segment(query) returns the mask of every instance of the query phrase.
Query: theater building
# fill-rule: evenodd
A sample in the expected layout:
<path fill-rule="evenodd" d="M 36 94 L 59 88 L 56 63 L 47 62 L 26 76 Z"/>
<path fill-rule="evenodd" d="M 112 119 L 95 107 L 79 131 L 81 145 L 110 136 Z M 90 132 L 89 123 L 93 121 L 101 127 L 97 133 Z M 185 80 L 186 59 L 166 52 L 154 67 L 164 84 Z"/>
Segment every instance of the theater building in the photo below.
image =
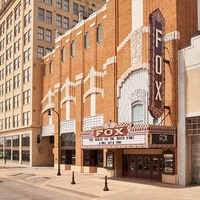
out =
<path fill-rule="evenodd" d="M 184 0 L 184 2 L 167 0 L 131 0 L 107 0 L 106 4 L 98 11 L 93 14 L 87 19 L 80 22 L 72 29 L 57 38 L 54 51 L 44 57 L 42 62 L 43 76 L 43 99 L 41 103 L 42 128 L 41 139 L 54 136 L 54 164 L 57 169 L 61 163 L 61 170 L 68 169 L 86 173 L 97 173 L 115 177 L 120 176 L 150 179 L 179 185 L 179 168 L 177 142 L 178 108 L 178 50 L 187 47 L 191 37 L 198 30 L 197 23 L 197 1 Z M 186 11 L 190 13 L 186 19 L 185 15 Z M 184 27 L 188 27 L 187 32 Z"/>

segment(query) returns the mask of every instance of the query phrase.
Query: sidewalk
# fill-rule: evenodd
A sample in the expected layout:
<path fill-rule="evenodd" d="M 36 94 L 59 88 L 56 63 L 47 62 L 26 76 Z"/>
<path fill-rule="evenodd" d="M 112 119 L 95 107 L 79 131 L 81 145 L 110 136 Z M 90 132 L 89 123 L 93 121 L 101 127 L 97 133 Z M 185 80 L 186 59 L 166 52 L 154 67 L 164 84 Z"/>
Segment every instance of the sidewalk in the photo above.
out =
<path fill-rule="evenodd" d="M 4 175 L 13 176 L 24 176 L 24 180 L 25 179 L 33 184 L 41 184 L 40 187 L 47 187 L 47 189 L 64 191 L 68 192 L 77 197 L 77 196 L 81 199 L 111 200 L 131 200 L 135 199 L 142 200 L 166 200 L 198 200 L 200 195 L 200 185 L 195 185 L 187 187 L 182 187 L 175 185 L 166 184 L 159 182 L 147 180 L 119 177 L 121 178 L 108 178 L 107 183 L 109 191 L 104 191 L 105 183 L 105 177 L 101 175 L 93 174 L 80 173 L 76 172 L 74 174 L 74 180 L 76 184 L 71 184 L 72 180 L 72 171 L 61 171 L 61 176 L 57 176 L 57 170 L 50 167 L 35 167 L 21 166 L 10 163 L 4 164 L 0 161 L 0 171 L 4 170 Z"/>

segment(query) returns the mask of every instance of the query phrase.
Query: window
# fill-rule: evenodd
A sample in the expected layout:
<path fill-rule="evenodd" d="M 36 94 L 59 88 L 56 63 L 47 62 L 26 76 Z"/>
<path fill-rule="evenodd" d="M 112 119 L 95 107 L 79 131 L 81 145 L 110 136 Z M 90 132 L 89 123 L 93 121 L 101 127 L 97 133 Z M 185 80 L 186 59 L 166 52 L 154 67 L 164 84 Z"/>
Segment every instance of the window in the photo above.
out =
<path fill-rule="evenodd" d="M 0 102 L 0 113 L 3 113 L 4 111 L 4 101 Z"/>
<path fill-rule="evenodd" d="M 186 119 L 186 124 L 187 134 L 192 135 L 200 135 L 200 117 L 198 116 L 194 117 L 191 117 Z"/>
<path fill-rule="evenodd" d="M 9 44 L 12 40 L 13 35 L 13 31 L 11 30 L 7 35 L 7 44 Z"/>
<path fill-rule="evenodd" d="M 6 59 L 7 61 L 10 57 L 11 59 L 12 53 L 12 46 L 6 50 Z"/>
<path fill-rule="evenodd" d="M 26 9 L 32 2 L 32 0 L 24 0 L 24 5 Z"/>
<path fill-rule="evenodd" d="M 0 130 L 3 130 L 4 124 L 4 120 L 2 119 L 0 119 Z"/>
<path fill-rule="evenodd" d="M 4 79 L 4 69 L 3 69 L 1 70 L 0 71 L 0 80 Z"/>
<path fill-rule="evenodd" d="M 30 135 L 28 134 L 23 134 L 22 137 L 22 145 L 23 147 L 28 146 L 30 146 Z"/>
<path fill-rule="evenodd" d="M 43 69 L 43 75 L 45 78 L 46 74 L 46 64 L 44 64 Z"/>
<path fill-rule="evenodd" d="M 46 48 L 46 54 L 51 53 L 52 50 L 48 48 Z"/>
<path fill-rule="evenodd" d="M 24 52 L 24 63 L 28 63 L 26 62 L 30 61 L 31 55 L 31 48 L 30 48 Z"/>
<path fill-rule="evenodd" d="M 5 118 L 6 123 L 5 124 L 5 129 L 7 129 L 11 128 L 11 117 L 6 117 L 8 118 Z"/>
<path fill-rule="evenodd" d="M 50 5 L 52 5 L 52 0 L 46 0 L 46 3 Z"/>
<path fill-rule="evenodd" d="M 14 76 L 14 89 L 18 88 L 19 86 L 20 88 L 20 74 L 18 74 Z"/>
<path fill-rule="evenodd" d="M 38 46 L 38 58 L 42 58 L 44 55 L 44 47 Z"/>
<path fill-rule="evenodd" d="M 52 74 L 53 72 L 53 61 L 51 60 L 49 64 L 49 73 Z"/>
<path fill-rule="evenodd" d="M 69 29 L 69 18 L 65 17 L 64 16 L 63 26 L 65 29 Z"/>
<path fill-rule="evenodd" d="M 64 0 L 64 9 L 65 11 L 69 11 L 69 0 Z"/>
<path fill-rule="evenodd" d="M 30 77 L 31 69 L 29 66 L 28 68 L 24 70 L 23 75 L 23 82 L 24 84 L 30 82 Z"/>
<path fill-rule="evenodd" d="M 89 16 L 93 13 L 93 9 L 90 9 L 89 7 L 88 12 L 88 16 Z"/>
<path fill-rule="evenodd" d="M 46 11 L 46 22 L 51 24 L 52 22 L 52 12 L 48 11 Z"/>
<path fill-rule="evenodd" d="M 30 123 L 30 111 L 28 112 L 24 112 L 23 115 L 23 125 L 29 125 Z"/>
<path fill-rule="evenodd" d="M 23 105 L 29 104 L 30 102 L 30 89 L 28 90 L 23 92 Z"/>
<path fill-rule="evenodd" d="M 84 46 L 85 50 L 88 50 L 90 45 L 90 36 L 89 32 L 86 32 L 85 37 L 85 41 Z"/>
<path fill-rule="evenodd" d="M 28 25 L 31 21 L 32 14 L 31 9 L 24 17 L 24 27 L 28 26 Z"/>
<path fill-rule="evenodd" d="M 75 27 L 78 22 L 79 21 L 73 20 L 73 27 Z"/>
<path fill-rule="evenodd" d="M 15 95 L 13 98 L 13 108 L 19 108 L 20 106 L 20 95 L 18 94 L 19 95 Z"/>
<path fill-rule="evenodd" d="M 76 48 L 75 40 L 73 40 L 71 44 L 71 56 L 74 57 L 75 56 Z"/>
<path fill-rule="evenodd" d="M 21 29 L 21 21 L 15 26 L 14 31 L 14 35 L 16 36 L 20 33 Z"/>
<path fill-rule="evenodd" d="M 73 4 L 73 14 L 78 15 L 78 4 L 74 3 Z"/>
<path fill-rule="evenodd" d="M 62 0 L 57 0 L 56 5 L 57 8 L 62 9 Z"/>
<path fill-rule="evenodd" d="M 37 144 L 41 143 L 40 142 L 40 135 L 37 135 Z"/>
<path fill-rule="evenodd" d="M 7 76 L 12 73 L 12 63 L 9 63 L 6 67 L 6 76 Z"/>
<path fill-rule="evenodd" d="M 5 22 L 3 22 L 0 26 L 0 36 L 2 36 L 5 32 Z"/>
<path fill-rule="evenodd" d="M 40 8 L 38 10 L 38 19 L 42 21 L 44 21 L 44 9 Z"/>
<path fill-rule="evenodd" d="M 5 38 L 1 40 L 0 43 L 0 51 L 4 49 L 5 47 Z"/>
<path fill-rule="evenodd" d="M 56 17 L 56 25 L 61 27 L 62 25 L 62 16 L 57 14 Z"/>
<path fill-rule="evenodd" d="M 21 4 L 17 6 L 15 10 L 15 19 L 17 19 L 21 14 Z"/>
<path fill-rule="evenodd" d="M 13 22 L 13 17 L 12 13 L 9 17 L 8 15 L 7 22 L 7 30 L 10 26 L 11 28 L 11 26 Z"/>
<path fill-rule="evenodd" d="M 97 28 L 97 41 L 98 43 L 102 42 L 102 38 L 103 40 L 102 35 L 102 24 L 99 24 Z"/>
<path fill-rule="evenodd" d="M 52 42 L 52 31 L 47 29 L 46 30 L 46 41 L 48 42 Z"/>
<path fill-rule="evenodd" d="M 24 45 L 28 44 L 31 40 L 31 29 L 29 29 L 24 35 Z"/>
<path fill-rule="evenodd" d="M 0 87 L 0 96 L 4 95 L 4 84 L 1 84 Z"/>
<path fill-rule="evenodd" d="M 16 136 L 12 136 L 13 143 L 13 147 L 19 147 L 20 143 L 19 145 L 20 141 L 19 143 L 20 139 L 19 135 L 14 135 Z"/>
<path fill-rule="evenodd" d="M 18 69 L 19 67 L 20 69 L 20 65 L 21 61 L 20 56 L 15 59 L 14 60 L 14 70 Z"/>
<path fill-rule="evenodd" d="M 21 39 L 18 39 L 14 44 L 14 53 L 18 52 L 20 50 L 21 44 Z"/>
<path fill-rule="evenodd" d="M 85 7 L 80 5 L 80 12 L 83 13 L 83 17 L 85 13 Z"/>
<path fill-rule="evenodd" d="M 12 79 L 8 79 L 10 80 L 6 81 L 6 93 L 13 91 L 12 90 Z"/>
<path fill-rule="evenodd" d="M 6 101 L 6 105 L 5 109 L 6 111 L 10 111 L 12 107 L 11 103 L 12 104 L 11 98 L 7 99 L 6 99 L 5 103 Z"/>
<path fill-rule="evenodd" d="M 43 40 L 44 40 L 44 28 L 40 27 L 38 27 L 38 39 Z"/>
<path fill-rule="evenodd" d="M 143 105 L 141 104 L 137 104 L 133 106 L 132 109 L 132 121 L 133 125 L 139 125 L 144 124 L 144 116 Z"/>
<path fill-rule="evenodd" d="M 66 60 L 66 47 L 63 47 L 61 51 L 62 51 L 61 54 L 62 54 L 62 58 L 61 58 L 63 62 Z"/>
<path fill-rule="evenodd" d="M 13 118 L 13 128 L 18 127 L 19 127 L 20 119 L 20 115 L 18 114 L 16 115 L 14 115 Z M 14 142 L 14 141 L 13 140 L 13 142 Z M 13 146 L 14 146 L 14 145 L 13 144 Z"/>
<path fill-rule="evenodd" d="M 0 57 L 0 65 L 4 64 L 5 60 L 4 58 L 4 54 L 3 53 Z"/>

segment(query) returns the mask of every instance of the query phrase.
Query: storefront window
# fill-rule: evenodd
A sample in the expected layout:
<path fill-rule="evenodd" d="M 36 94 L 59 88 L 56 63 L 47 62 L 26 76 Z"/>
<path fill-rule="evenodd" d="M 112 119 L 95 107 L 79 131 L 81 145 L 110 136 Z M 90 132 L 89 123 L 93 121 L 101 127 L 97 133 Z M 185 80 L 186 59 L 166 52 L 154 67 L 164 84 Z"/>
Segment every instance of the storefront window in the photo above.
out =
<path fill-rule="evenodd" d="M 22 146 L 30 146 L 30 138 L 29 134 L 26 134 L 22 135 Z"/>
<path fill-rule="evenodd" d="M 5 147 L 11 147 L 11 137 L 9 136 L 10 137 L 5 137 Z"/>
<path fill-rule="evenodd" d="M 29 162 L 30 160 L 30 151 L 28 150 L 22 150 L 22 161 L 24 161 Z"/>
<path fill-rule="evenodd" d="M 8 157 L 5 159 L 11 160 L 11 149 L 6 149 L 5 151 L 5 155 Z"/>
<path fill-rule="evenodd" d="M 3 159 L 3 148 L 4 138 L 2 138 L 4 137 L 0 138 L 0 159 Z"/>
<path fill-rule="evenodd" d="M 84 166 L 94 166 L 103 167 L 103 150 L 84 150 Z"/>
<path fill-rule="evenodd" d="M 63 164 L 70 164 L 75 165 L 75 150 L 62 150 L 61 153 L 62 157 L 61 162 Z"/>
<path fill-rule="evenodd" d="M 13 143 L 13 147 L 19 147 L 19 135 L 15 136 L 12 137 Z"/>
<path fill-rule="evenodd" d="M 12 160 L 20 161 L 19 160 L 19 150 L 14 150 L 11 152 L 13 152 L 12 156 Z"/>

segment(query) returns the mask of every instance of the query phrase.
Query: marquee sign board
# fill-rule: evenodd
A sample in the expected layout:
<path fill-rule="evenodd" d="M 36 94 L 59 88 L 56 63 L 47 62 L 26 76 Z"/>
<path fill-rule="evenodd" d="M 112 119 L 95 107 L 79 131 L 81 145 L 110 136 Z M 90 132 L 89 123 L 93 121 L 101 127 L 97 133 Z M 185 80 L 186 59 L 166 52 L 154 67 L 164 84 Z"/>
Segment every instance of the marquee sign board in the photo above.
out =
<path fill-rule="evenodd" d="M 165 85 L 164 80 L 164 67 L 163 63 L 164 57 L 164 28 L 165 24 L 164 23 L 164 19 L 159 9 L 156 9 L 155 11 L 151 13 L 149 18 L 150 20 L 150 66 L 149 70 L 150 78 L 150 86 L 149 109 L 150 114 L 155 118 L 158 118 L 162 116 L 164 109 L 164 93 L 165 93 L 164 89 Z"/>
<path fill-rule="evenodd" d="M 82 137 L 82 148 L 97 148 L 95 149 L 104 148 L 146 148 L 148 144 L 147 143 L 148 139 L 146 133 L 134 134 L 133 134 L 128 131 L 128 127 L 127 125 L 123 126 L 117 125 L 118 126 L 104 128 L 104 127 L 96 129 L 93 129 L 90 133 L 85 135 L 83 132 Z"/>

